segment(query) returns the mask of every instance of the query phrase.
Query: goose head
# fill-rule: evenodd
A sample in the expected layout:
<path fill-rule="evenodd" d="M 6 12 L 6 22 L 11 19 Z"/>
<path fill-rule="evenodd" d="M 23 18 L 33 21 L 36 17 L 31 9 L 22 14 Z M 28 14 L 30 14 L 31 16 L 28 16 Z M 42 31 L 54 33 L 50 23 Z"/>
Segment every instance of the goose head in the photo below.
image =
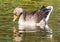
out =
<path fill-rule="evenodd" d="M 13 18 L 13 22 L 15 22 L 18 16 L 22 14 L 24 11 L 24 10 L 25 9 L 21 8 L 18 7 L 14 9 L 13 14 L 14 14 Z"/>

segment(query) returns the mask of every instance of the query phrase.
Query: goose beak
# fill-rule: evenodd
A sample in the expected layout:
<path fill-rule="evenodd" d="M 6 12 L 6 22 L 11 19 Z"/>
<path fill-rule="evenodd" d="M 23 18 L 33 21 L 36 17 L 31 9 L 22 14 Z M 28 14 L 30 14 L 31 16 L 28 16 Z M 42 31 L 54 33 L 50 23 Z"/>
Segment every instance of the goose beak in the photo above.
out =
<path fill-rule="evenodd" d="M 17 18 L 17 15 L 14 15 L 13 20 L 13 22 L 15 22 Z"/>

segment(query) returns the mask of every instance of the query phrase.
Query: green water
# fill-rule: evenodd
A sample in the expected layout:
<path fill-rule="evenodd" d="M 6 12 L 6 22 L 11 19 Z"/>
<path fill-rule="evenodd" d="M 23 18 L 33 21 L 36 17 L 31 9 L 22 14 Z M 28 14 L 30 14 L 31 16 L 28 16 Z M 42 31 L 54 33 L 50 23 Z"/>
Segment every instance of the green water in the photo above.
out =
<path fill-rule="evenodd" d="M 26 34 L 25 38 L 23 42 L 60 42 L 60 36 L 59 38 L 60 34 L 55 35 L 55 33 L 52 38 L 53 39 L 45 37 L 44 38 L 41 34 L 35 33 L 36 34 L 32 33 L 30 34 Z"/>
<path fill-rule="evenodd" d="M 39 9 L 40 7 L 44 5 L 48 6 L 48 5 L 53 5 L 54 9 L 53 9 L 53 12 L 51 13 L 51 16 L 50 16 L 49 22 L 48 22 L 50 27 L 53 30 L 54 33 L 55 31 L 60 31 L 60 5 L 59 4 L 60 4 L 60 0 L 39 0 L 39 1 L 37 1 L 36 0 L 35 1 L 34 0 L 32 1 L 33 0 L 27 1 L 26 0 L 24 1 L 24 0 L 0 0 L 0 42 L 13 42 L 13 38 L 12 35 L 13 35 L 13 32 L 12 31 L 13 31 L 13 26 L 16 26 L 17 27 L 17 21 L 14 23 L 12 22 L 12 19 L 13 19 L 13 11 L 15 9 L 15 7 L 21 7 L 25 9 L 27 13 L 34 11 L 35 10 Z M 26 33 L 25 38 L 24 39 L 23 42 L 60 42 L 60 32 L 59 33 L 55 33 L 53 34 L 53 39 L 52 40 L 50 40 L 46 38 L 43 39 L 43 38 L 42 39 L 40 35 L 38 36 L 37 33 L 33 34 L 33 33 Z M 31 9 L 31 8 L 33 8 Z M 18 19 L 17 19 L 18 20 Z"/>

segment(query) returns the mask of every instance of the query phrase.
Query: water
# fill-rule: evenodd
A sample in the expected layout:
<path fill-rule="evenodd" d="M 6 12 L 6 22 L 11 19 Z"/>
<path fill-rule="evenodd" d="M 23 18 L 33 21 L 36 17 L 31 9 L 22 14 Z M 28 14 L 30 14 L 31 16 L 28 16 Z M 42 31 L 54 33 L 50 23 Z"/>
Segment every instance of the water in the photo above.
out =
<path fill-rule="evenodd" d="M 25 33 L 23 38 L 21 42 L 60 42 L 59 38 L 60 40 L 59 34 L 60 36 L 60 33 L 58 32 L 56 32 L 52 33 L 52 37 L 46 36 L 51 34 L 47 34 L 43 32 L 28 32 L 26 33 Z M 17 41 L 19 41 L 19 39 L 22 39 L 18 37 Z"/>
<path fill-rule="evenodd" d="M 47 37 L 46 37 L 44 33 L 36 32 L 38 33 L 34 32 L 29 32 L 25 33 L 25 34 L 23 38 L 22 42 L 60 42 L 60 32 L 57 32 L 57 31 L 52 34 L 53 35 L 52 39 Z M 0 42 L 13 42 L 13 39 L 12 35 L 9 35 L 5 33 L 6 34 L 2 33 L 4 34 L 0 34 Z"/>
<path fill-rule="evenodd" d="M 13 14 L 12 14 L 15 7 L 19 6 L 20 7 L 24 7 L 25 8 L 27 12 L 33 11 L 40 8 L 41 6 L 45 5 L 49 6 L 47 5 L 53 5 L 54 8 L 52 13 L 50 17 L 49 24 L 50 28 L 51 27 L 53 31 L 53 38 L 52 39 L 44 37 L 44 33 L 43 32 L 43 36 L 42 38 L 42 34 L 38 33 L 33 33 L 35 32 L 31 33 L 26 33 L 24 37 L 23 36 L 23 41 L 21 42 L 60 42 L 60 7 L 59 3 L 60 5 L 60 0 L 43 0 L 36 2 L 37 1 L 31 2 L 27 2 L 29 1 L 25 2 L 21 1 L 21 2 L 18 0 L 19 1 L 14 0 L 16 1 L 12 0 L 0 0 L 0 42 L 13 42 L 13 31 L 12 33 L 13 29 L 12 25 L 13 26 L 12 24 Z M 28 7 L 29 7 L 29 8 L 28 9 Z M 32 8 L 32 9 L 31 10 L 31 8 Z M 7 19 L 7 17 L 8 17 L 8 18 Z M 14 23 L 14 25 L 15 25 L 15 24 Z M 57 33 L 57 31 L 58 31 L 58 32 Z"/>

